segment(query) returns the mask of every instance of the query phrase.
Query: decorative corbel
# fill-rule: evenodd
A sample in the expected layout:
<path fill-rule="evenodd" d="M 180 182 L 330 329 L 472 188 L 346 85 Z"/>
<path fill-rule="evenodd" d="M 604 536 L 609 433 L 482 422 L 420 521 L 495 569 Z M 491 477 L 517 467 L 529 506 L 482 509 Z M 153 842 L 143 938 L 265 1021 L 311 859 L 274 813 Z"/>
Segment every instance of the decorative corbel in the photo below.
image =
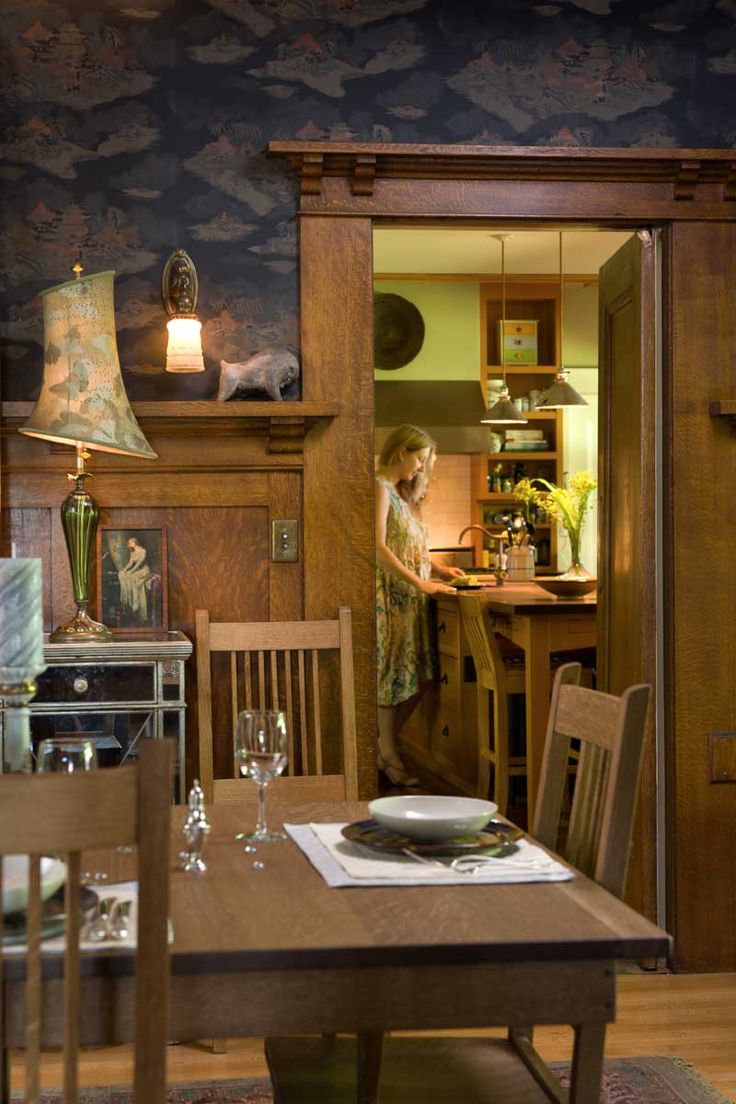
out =
<path fill-rule="evenodd" d="M 352 185 L 352 194 L 369 196 L 373 194 L 377 160 L 375 155 L 359 154 L 355 156 L 354 163 Z"/>
<path fill-rule="evenodd" d="M 305 152 L 301 160 L 301 194 L 306 195 L 319 195 L 321 191 L 321 186 L 324 164 L 323 153 Z"/>
<path fill-rule="evenodd" d="M 679 170 L 673 186 L 674 200 L 693 200 L 697 183 L 701 168 L 701 162 L 697 160 L 680 161 Z"/>

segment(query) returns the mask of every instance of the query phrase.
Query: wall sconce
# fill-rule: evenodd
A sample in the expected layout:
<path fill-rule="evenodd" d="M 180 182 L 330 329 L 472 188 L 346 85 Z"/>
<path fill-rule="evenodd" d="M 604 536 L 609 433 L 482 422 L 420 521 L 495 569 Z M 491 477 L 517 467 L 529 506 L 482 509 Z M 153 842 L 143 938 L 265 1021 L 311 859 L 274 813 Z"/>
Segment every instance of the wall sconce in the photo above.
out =
<path fill-rule="evenodd" d="M 200 372 L 205 370 L 201 340 L 201 323 L 195 314 L 198 291 L 198 281 L 195 266 L 185 250 L 175 250 L 164 265 L 162 277 L 162 294 L 165 307 L 170 317 L 167 324 L 168 338 L 165 367 L 167 372 L 180 373 Z"/>

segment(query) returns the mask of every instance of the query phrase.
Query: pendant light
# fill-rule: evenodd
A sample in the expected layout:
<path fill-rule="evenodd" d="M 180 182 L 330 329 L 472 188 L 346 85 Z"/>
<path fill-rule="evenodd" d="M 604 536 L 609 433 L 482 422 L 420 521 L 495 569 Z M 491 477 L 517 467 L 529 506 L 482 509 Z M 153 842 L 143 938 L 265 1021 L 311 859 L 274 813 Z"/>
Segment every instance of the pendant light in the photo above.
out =
<path fill-rule="evenodd" d="M 588 406 L 587 401 L 568 383 L 568 372 L 562 363 L 563 337 L 563 287 L 562 232 L 559 231 L 559 281 L 560 303 L 560 348 L 561 366 L 552 384 L 540 396 L 537 403 L 537 409 L 558 409 L 567 407 Z"/>
<path fill-rule="evenodd" d="M 507 234 L 491 235 L 501 243 L 502 310 L 500 337 L 501 362 L 503 382 L 499 397 L 495 404 L 487 410 L 485 417 L 481 419 L 481 424 L 526 424 L 527 420 L 511 401 L 508 387 L 506 381 L 506 356 L 505 337 L 506 305 L 505 264 L 505 246 L 506 238 L 512 236 Z"/>

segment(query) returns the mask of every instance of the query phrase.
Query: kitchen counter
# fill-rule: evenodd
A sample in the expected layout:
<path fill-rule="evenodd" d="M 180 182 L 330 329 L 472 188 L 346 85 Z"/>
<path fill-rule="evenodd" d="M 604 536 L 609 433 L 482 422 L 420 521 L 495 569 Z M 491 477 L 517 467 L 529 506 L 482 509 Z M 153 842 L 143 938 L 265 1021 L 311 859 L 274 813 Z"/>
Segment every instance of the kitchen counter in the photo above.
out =
<path fill-rule="evenodd" d="M 554 597 L 533 582 L 498 585 L 494 581 L 465 593 L 480 596 L 490 613 L 492 627 L 525 651 L 528 806 L 530 822 L 536 796 L 545 737 L 551 687 L 550 663 L 552 654 L 591 648 L 596 644 L 596 593 L 576 599 Z M 422 767 L 464 793 L 477 794 L 478 774 L 475 673 L 470 648 L 463 632 L 461 615 L 463 591 L 439 595 L 434 600 L 436 636 L 440 668 L 438 680 L 416 710 L 402 734 L 402 743 L 422 774 Z"/>

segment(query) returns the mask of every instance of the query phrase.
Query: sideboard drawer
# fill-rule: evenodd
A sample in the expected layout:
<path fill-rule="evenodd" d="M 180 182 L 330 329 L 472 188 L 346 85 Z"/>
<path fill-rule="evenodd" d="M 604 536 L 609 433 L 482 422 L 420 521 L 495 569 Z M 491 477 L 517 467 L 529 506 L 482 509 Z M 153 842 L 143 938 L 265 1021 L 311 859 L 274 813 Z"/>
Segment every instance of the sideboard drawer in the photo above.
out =
<path fill-rule="evenodd" d="M 103 702 L 107 703 L 124 702 L 152 702 L 156 701 L 155 663 L 129 664 L 81 664 L 49 666 L 37 679 L 38 689 L 34 699 L 35 704 Z"/>

